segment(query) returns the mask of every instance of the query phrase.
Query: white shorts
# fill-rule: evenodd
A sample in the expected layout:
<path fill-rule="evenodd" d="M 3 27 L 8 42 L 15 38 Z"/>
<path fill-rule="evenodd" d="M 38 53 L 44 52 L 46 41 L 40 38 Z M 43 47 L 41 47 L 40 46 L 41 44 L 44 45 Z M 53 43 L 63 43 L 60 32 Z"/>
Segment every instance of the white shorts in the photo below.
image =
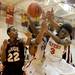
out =
<path fill-rule="evenodd" d="M 45 75 L 43 71 L 42 66 L 43 65 L 41 61 L 36 59 L 35 58 L 27 68 L 26 65 L 23 69 L 24 72 L 25 70 L 26 75 Z"/>
<path fill-rule="evenodd" d="M 75 75 L 75 68 L 71 65 L 67 63 L 66 62 L 64 59 L 62 59 L 58 61 L 53 61 L 55 62 L 51 61 L 50 62 L 46 60 L 45 61 L 43 65 L 43 68 L 46 74 L 47 75 Z"/>

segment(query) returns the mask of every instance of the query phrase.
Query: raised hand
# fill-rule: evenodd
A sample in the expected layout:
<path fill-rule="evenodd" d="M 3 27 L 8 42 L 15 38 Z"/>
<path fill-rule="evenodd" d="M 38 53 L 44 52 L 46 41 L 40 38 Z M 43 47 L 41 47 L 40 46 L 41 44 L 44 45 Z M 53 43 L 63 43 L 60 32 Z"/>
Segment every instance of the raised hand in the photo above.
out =
<path fill-rule="evenodd" d="M 43 32 L 47 32 L 48 28 L 46 21 L 43 21 L 41 27 L 41 31 Z"/>
<path fill-rule="evenodd" d="M 43 20 L 46 20 L 46 14 L 43 10 L 42 13 L 41 19 Z"/>
<path fill-rule="evenodd" d="M 47 11 L 46 16 L 48 20 L 50 20 L 54 19 L 54 11 L 52 7 L 51 11 Z"/>

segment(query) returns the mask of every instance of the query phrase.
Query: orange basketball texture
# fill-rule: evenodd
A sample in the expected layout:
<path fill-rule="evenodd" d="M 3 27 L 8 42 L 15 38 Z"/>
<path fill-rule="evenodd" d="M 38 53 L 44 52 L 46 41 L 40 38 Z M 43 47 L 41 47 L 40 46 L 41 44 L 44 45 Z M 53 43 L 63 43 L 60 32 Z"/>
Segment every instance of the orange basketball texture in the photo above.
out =
<path fill-rule="evenodd" d="M 39 4 L 35 3 L 31 3 L 28 7 L 27 12 L 31 17 L 39 17 L 41 15 L 42 11 L 42 9 Z"/>

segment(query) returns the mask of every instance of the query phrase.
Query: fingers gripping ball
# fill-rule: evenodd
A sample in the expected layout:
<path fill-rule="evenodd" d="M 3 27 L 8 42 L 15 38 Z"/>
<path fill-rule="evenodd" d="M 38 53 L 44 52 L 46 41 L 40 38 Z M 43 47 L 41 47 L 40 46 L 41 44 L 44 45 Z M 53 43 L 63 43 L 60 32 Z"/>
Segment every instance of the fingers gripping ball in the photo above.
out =
<path fill-rule="evenodd" d="M 42 9 L 39 4 L 35 3 L 31 3 L 28 7 L 27 11 L 30 16 L 33 17 L 39 17 L 41 15 L 42 11 Z"/>

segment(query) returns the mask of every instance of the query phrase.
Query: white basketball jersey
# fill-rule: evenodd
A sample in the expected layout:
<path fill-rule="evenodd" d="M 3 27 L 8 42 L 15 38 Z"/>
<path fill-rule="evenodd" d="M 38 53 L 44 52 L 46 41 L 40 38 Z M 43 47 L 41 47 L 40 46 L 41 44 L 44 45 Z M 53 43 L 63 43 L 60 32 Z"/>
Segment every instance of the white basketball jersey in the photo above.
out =
<path fill-rule="evenodd" d="M 62 58 L 62 54 L 64 49 L 64 46 L 57 43 L 50 37 L 50 38 L 46 46 L 45 53 L 46 59 L 54 61 L 56 61 Z"/>
<path fill-rule="evenodd" d="M 46 45 L 45 41 L 42 41 L 38 46 L 37 51 L 35 55 L 35 58 L 40 60 L 44 57 L 43 56 L 45 49 Z"/>

